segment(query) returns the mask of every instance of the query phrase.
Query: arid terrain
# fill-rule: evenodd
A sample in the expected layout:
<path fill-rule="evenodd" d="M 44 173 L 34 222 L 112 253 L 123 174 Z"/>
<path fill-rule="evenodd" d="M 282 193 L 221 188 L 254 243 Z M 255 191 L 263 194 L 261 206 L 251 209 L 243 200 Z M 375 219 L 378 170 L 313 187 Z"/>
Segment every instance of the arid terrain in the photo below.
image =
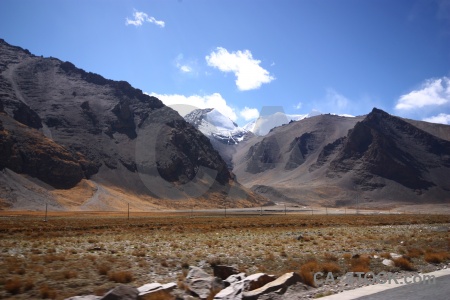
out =
<path fill-rule="evenodd" d="M 101 295 L 120 283 L 137 286 L 153 282 L 176 282 L 178 287 L 173 293 L 178 295 L 186 291 L 184 280 L 189 266 L 197 266 L 212 274 L 211 265 L 219 264 L 232 265 L 247 274 L 262 272 L 278 276 L 291 271 L 297 272 L 305 283 L 313 285 L 311 274 L 318 271 L 330 271 L 339 276 L 351 271 L 429 272 L 446 266 L 450 256 L 450 219 L 449 215 L 397 214 L 358 215 L 354 214 L 312 215 L 308 212 L 270 214 L 265 210 L 263 216 L 253 212 L 245 214 L 201 213 L 197 211 L 181 213 L 133 213 L 128 217 L 127 213 L 83 212 L 50 212 L 45 223 L 45 212 L 0 212 L 0 298 L 28 299 L 33 298 L 63 299 L 71 296 L 92 294 Z M 338 287 L 320 287 L 308 289 L 306 297 L 318 297 L 340 291 Z M 393 259 L 395 266 L 382 265 L 382 259 L 391 257 L 391 252 L 403 255 L 402 259 Z M 341 290 L 353 287 L 340 286 Z"/>

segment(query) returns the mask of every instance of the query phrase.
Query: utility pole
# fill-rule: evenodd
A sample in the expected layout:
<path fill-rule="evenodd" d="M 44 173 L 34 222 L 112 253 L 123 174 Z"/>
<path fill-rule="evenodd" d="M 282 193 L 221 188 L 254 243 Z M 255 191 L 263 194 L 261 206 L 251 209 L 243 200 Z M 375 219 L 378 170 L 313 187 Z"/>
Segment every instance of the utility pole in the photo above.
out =
<path fill-rule="evenodd" d="M 128 202 L 128 221 L 130 218 L 130 207 Z"/>
<path fill-rule="evenodd" d="M 326 207 L 326 215 L 328 215 L 327 206 Z"/>
<path fill-rule="evenodd" d="M 47 222 L 48 209 L 48 205 L 46 202 L 45 207 L 45 217 L 44 222 Z"/>
<path fill-rule="evenodd" d="M 286 216 L 286 204 L 284 202 L 285 214 Z"/>

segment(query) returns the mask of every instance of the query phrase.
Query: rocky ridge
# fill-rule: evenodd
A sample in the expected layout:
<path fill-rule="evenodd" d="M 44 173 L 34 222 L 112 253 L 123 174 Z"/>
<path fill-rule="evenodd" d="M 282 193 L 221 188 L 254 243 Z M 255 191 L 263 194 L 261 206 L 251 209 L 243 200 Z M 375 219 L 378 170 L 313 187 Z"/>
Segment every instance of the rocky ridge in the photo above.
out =
<path fill-rule="evenodd" d="M 188 123 L 173 110 L 163 105 L 159 99 L 145 94 L 124 81 L 113 81 L 75 67 L 72 63 L 33 55 L 28 51 L 8 44 L 0 39 L 0 103 L 4 112 L 2 122 L 8 121 L 8 129 L 4 131 L 0 146 L 6 155 L 1 157 L 0 167 L 39 179 L 55 188 L 72 188 L 85 178 L 106 186 L 113 186 L 135 194 L 142 194 L 157 199 L 211 199 L 211 204 L 216 206 L 225 201 L 240 201 L 241 205 L 265 202 L 263 198 L 244 188 L 234 181 L 234 176 L 228 169 L 226 164 L 205 136 Z M 10 162 L 10 157 L 19 155 L 17 151 L 7 150 L 12 147 L 8 134 L 13 134 L 15 146 L 21 148 L 21 156 L 33 157 L 33 167 L 25 168 L 24 163 Z M 10 202 L 4 193 L 0 198 Z M 49 153 L 37 155 L 39 151 Z M 37 143 L 35 148 L 29 143 Z M 51 159 L 52 155 L 61 159 Z M 24 199 L 33 195 L 23 195 Z M 27 138 L 22 137 L 27 132 Z"/>

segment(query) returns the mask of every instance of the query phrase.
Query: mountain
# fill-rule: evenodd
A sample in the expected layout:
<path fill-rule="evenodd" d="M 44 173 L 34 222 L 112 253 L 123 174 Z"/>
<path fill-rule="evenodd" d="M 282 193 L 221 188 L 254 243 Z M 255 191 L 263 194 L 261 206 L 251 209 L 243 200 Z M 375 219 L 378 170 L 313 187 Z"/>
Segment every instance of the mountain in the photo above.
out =
<path fill-rule="evenodd" d="M 184 117 L 185 120 L 199 130 L 205 135 L 227 145 L 235 145 L 247 138 L 249 138 L 248 131 L 240 127 L 230 119 L 222 114 L 218 110 L 211 108 L 206 109 L 197 109 L 191 112 Z"/>
<path fill-rule="evenodd" d="M 214 148 L 219 152 L 221 156 L 227 164 L 228 168 L 232 170 L 232 157 L 236 150 L 236 145 L 240 143 L 248 140 L 254 136 L 253 133 L 246 130 L 240 127 L 230 119 L 222 114 L 216 109 L 208 108 L 210 109 L 196 109 L 185 116 L 184 119 L 191 124 L 209 138 Z"/>
<path fill-rule="evenodd" d="M 338 206 L 347 205 L 381 206 L 391 203 L 433 203 L 450 201 L 450 126 L 403 119 L 375 108 L 372 112 L 365 116 L 351 118 L 334 115 L 321 115 L 305 119 L 275 128 L 265 136 L 256 138 L 239 148 L 233 158 L 234 172 L 240 182 L 256 191 L 269 196 L 271 200 Z"/>
<path fill-rule="evenodd" d="M 205 136 L 157 98 L 146 95 L 126 82 L 109 80 L 97 74 L 86 72 L 76 67 L 71 62 L 63 62 L 55 58 L 44 58 L 33 55 L 28 51 L 0 40 L 0 131 L 0 187 L 0 202 L 2 206 L 17 209 L 36 209 L 37 204 L 26 199 L 42 199 L 55 209 L 122 209 L 127 200 L 138 209 L 148 209 L 156 207 L 178 207 L 198 205 L 205 207 L 218 207 L 226 202 L 228 206 L 249 206 L 264 203 L 265 199 L 244 188 L 237 182 L 224 161 Z M 75 199 L 71 190 L 76 190 L 80 197 Z"/>

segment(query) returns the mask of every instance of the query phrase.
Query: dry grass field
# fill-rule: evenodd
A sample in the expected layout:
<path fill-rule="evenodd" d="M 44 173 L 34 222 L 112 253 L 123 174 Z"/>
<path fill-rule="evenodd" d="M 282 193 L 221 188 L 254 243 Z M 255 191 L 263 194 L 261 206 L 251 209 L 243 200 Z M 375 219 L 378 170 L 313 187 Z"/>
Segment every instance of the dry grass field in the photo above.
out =
<path fill-rule="evenodd" d="M 205 215 L 197 214 L 192 218 L 187 214 L 163 213 L 134 213 L 129 220 L 126 214 L 112 213 L 66 213 L 50 214 L 47 222 L 43 221 L 43 213 L 19 212 L 0 212 L 0 298 L 31 299 L 41 298 L 60 299 L 76 295 L 89 294 L 101 295 L 119 283 L 127 283 L 136 286 L 151 282 L 178 282 L 179 287 L 183 289 L 183 279 L 190 264 L 208 269 L 211 264 L 220 263 L 237 265 L 240 270 L 248 273 L 265 272 L 278 275 L 290 271 L 297 271 L 306 282 L 312 283 L 312 272 L 321 271 L 342 274 L 348 271 L 371 271 L 432 270 L 435 265 L 445 262 L 450 259 L 450 217 L 445 215 L 271 215 L 258 216 L 252 215 Z M 395 266 L 386 268 L 376 256 L 389 258 L 391 252 L 403 254 L 405 258 L 394 260 Z"/>

